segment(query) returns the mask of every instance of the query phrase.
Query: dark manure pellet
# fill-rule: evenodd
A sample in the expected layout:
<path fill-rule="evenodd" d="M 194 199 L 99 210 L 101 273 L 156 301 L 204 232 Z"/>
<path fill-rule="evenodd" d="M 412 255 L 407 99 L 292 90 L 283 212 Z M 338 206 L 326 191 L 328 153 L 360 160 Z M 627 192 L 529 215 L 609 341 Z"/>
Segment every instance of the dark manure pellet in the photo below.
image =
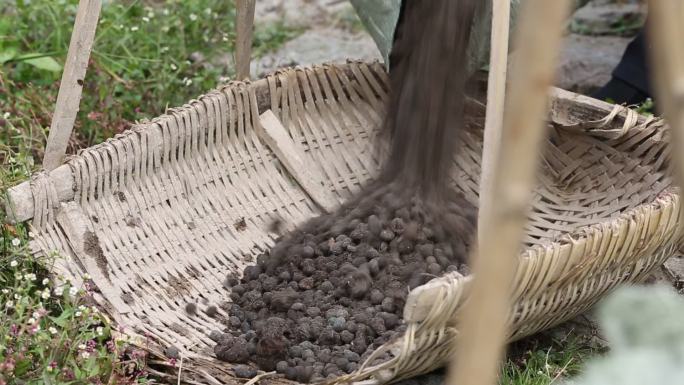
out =
<path fill-rule="evenodd" d="M 214 317 L 218 315 L 218 310 L 216 306 L 212 305 L 208 307 L 207 307 L 205 311 L 205 314 L 210 317 Z"/>
<path fill-rule="evenodd" d="M 239 378 L 246 379 L 250 379 L 256 376 L 257 374 L 257 370 L 250 366 L 246 365 L 237 365 L 233 367 L 233 371 L 236 377 Z"/>
<path fill-rule="evenodd" d="M 223 338 L 214 348 L 214 352 L 219 360 L 235 363 L 245 363 L 249 358 L 250 354 L 248 350 L 248 342 L 241 338 Z"/>
<path fill-rule="evenodd" d="M 209 337 L 211 340 L 218 343 L 220 341 L 223 334 L 223 333 L 217 330 L 214 330 L 210 332 Z"/>
<path fill-rule="evenodd" d="M 197 313 L 197 305 L 194 303 L 187 303 L 185 306 L 185 312 L 188 314 L 192 315 L 196 315 Z"/>
<path fill-rule="evenodd" d="M 289 366 L 288 362 L 284 361 L 279 361 L 276 365 L 276 372 L 281 374 L 285 374 L 287 371 L 289 367 Z"/>
<path fill-rule="evenodd" d="M 166 356 L 167 357 L 172 359 L 176 359 L 180 358 L 180 353 L 179 349 L 174 346 L 169 346 L 165 349 L 164 353 Z"/>

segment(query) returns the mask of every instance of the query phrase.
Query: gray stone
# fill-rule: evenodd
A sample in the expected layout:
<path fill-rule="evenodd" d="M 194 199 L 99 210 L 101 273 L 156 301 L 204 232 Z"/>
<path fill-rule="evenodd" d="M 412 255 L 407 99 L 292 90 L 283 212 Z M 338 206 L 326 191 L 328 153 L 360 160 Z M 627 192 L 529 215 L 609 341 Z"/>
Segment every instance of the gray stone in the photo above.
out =
<path fill-rule="evenodd" d="M 626 38 L 607 36 L 595 37 L 572 34 L 564 38 L 563 47 L 559 60 L 559 66 L 558 77 L 556 85 L 561 88 L 584 94 L 590 93 L 601 87 L 610 80 L 612 72 L 619 62 L 630 39 Z"/>
<path fill-rule="evenodd" d="M 251 74 L 262 74 L 269 73 L 279 68 L 298 65 L 305 66 L 326 63 L 344 63 L 349 59 L 366 60 L 370 61 L 380 59 L 380 54 L 370 36 L 364 33 L 347 33 L 335 28 L 316 28 L 307 31 L 294 39 L 287 42 L 276 51 L 252 62 Z"/>

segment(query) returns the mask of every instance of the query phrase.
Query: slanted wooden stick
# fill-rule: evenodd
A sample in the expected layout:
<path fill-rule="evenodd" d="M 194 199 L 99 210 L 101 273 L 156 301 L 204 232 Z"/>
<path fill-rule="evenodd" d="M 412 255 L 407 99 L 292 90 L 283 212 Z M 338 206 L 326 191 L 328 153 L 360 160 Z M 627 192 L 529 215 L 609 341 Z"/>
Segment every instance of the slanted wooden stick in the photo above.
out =
<path fill-rule="evenodd" d="M 478 223 L 478 233 L 479 243 L 482 242 L 482 231 L 484 219 L 489 217 L 485 215 L 489 208 L 491 199 L 492 181 L 492 173 L 500 148 L 501 135 L 503 120 L 508 56 L 510 21 L 510 0 L 492 0 L 492 17 L 490 63 L 489 68 L 487 94 L 486 117 L 485 121 L 480 184 Z"/>
<path fill-rule="evenodd" d="M 242 80 L 249 79 L 250 75 L 250 66 L 254 19 L 255 11 L 255 0 L 237 0 L 237 7 L 236 34 L 236 66 L 237 80 Z"/>
<path fill-rule="evenodd" d="M 675 175 L 680 186 L 684 186 L 684 47 L 682 43 L 684 36 L 684 3 L 680 0 L 652 0 L 649 4 L 650 20 L 648 25 L 651 45 L 650 57 L 655 86 L 657 106 L 663 113 L 671 128 L 671 153 L 673 158 Z"/>
<path fill-rule="evenodd" d="M 485 213 L 482 237 L 488 241 L 482 243 L 473 262 L 474 279 L 471 295 L 464 307 L 463 319 L 459 323 L 460 334 L 457 340 L 456 353 L 449 371 L 449 384 L 460 385 L 495 385 L 508 330 L 511 299 L 509 295 L 523 238 L 532 189 L 534 184 L 540 146 L 545 133 L 548 92 L 553 80 L 565 18 L 570 8 L 570 0 L 528 0 L 522 5 L 520 21 L 515 42 L 518 54 L 512 70 L 503 126 L 500 155 L 496 161 L 492 177 L 491 206 Z"/>
<path fill-rule="evenodd" d="M 43 163 L 43 169 L 50 171 L 61 165 L 63 161 L 79 108 L 83 84 L 93 43 L 102 3 L 101 0 L 80 0 L 61 81 L 47 142 Z"/>

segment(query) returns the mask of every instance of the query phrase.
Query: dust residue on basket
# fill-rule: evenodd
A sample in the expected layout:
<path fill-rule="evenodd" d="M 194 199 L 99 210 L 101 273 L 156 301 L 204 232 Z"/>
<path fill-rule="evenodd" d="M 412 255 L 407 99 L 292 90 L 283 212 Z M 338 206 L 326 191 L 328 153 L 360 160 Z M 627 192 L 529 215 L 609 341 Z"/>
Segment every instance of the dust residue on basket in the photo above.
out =
<path fill-rule="evenodd" d="M 97 265 L 100 271 L 107 280 L 111 282 L 110 275 L 108 269 L 108 263 L 103 251 L 102 247 L 100 245 L 99 237 L 95 233 L 91 231 L 86 231 L 84 235 L 84 242 L 83 247 L 86 254 L 95 259 Z"/>

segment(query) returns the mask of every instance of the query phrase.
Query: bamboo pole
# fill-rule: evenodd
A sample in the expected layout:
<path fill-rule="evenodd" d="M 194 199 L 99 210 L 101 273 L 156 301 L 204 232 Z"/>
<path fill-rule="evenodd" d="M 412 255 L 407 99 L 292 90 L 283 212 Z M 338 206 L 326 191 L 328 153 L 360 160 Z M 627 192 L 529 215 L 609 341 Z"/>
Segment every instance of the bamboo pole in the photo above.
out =
<path fill-rule="evenodd" d="M 253 29 L 255 10 L 255 0 L 237 0 L 236 40 L 236 66 L 237 80 L 244 80 L 250 78 L 250 68 L 251 52 L 253 36 Z"/>
<path fill-rule="evenodd" d="M 457 339 L 456 353 L 450 367 L 448 380 L 450 384 L 467 385 L 492 385 L 496 383 L 499 365 L 507 335 L 511 300 L 508 296 L 516 268 L 537 167 L 540 145 L 545 133 L 548 90 L 552 83 L 562 35 L 564 20 L 570 9 L 570 0 L 527 0 L 522 6 L 519 26 L 515 38 L 518 56 L 512 70 L 505 112 L 501 151 L 494 168 L 491 194 L 492 204 L 484 221 L 483 236 L 490 242 L 483 242 L 476 257 L 472 259 L 474 278 L 471 296 L 464 306 L 463 318 L 459 323 L 460 333 Z"/>
<path fill-rule="evenodd" d="M 93 43 L 102 3 L 101 0 L 80 0 L 61 81 L 54 112 L 52 119 L 43 160 L 43 168 L 49 172 L 62 164 L 80 105 L 83 84 Z"/>
<path fill-rule="evenodd" d="M 484 131 L 479 201 L 478 224 L 478 242 L 482 242 L 482 232 L 484 219 L 489 217 L 485 213 L 489 210 L 491 198 L 492 182 L 492 172 L 500 150 L 501 134 L 502 127 L 506 86 L 506 80 L 508 57 L 510 22 L 510 0 L 492 0 L 492 16 L 490 62 L 488 78 L 486 114 Z"/>
<path fill-rule="evenodd" d="M 684 47 L 682 43 L 684 36 L 684 26 L 682 22 L 684 18 L 684 3 L 680 0 L 651 0 L 649 4 L 650 19 L 648 27 L 649 39 L 651 43 L 650 58 L 656 96 L 657 105 L 663 113 L 670 127 L 672 153 L 675 175 L 679 186 L 684 186 Z"/>

